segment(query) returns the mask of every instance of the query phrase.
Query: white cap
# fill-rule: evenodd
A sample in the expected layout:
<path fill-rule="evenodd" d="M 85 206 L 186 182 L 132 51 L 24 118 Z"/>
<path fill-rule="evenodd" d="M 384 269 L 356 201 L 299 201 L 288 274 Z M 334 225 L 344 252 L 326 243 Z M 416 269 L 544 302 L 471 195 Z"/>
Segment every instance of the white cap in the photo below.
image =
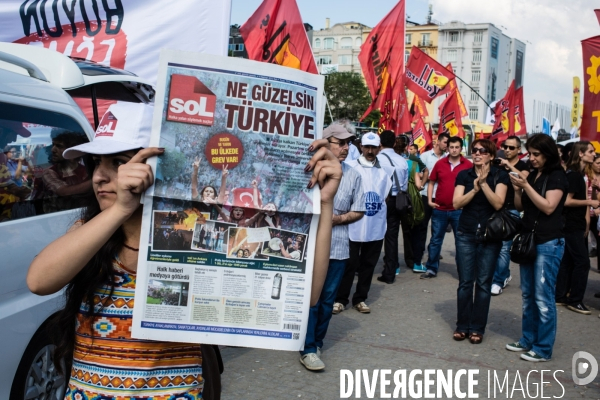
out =
<path fill-rule="evenodd" d="M 380 139 L 379 135 L 371 132 L 370 132 L 363 135 L 361 140 L 361 144 L 364 146 L 373 146 L 377 147 L 380 146 Z"/>
<path fill-rule="evenodd" d="M 98 155 L 113 154 L 136 149 L 149 147 L 153 110 L 153 106 L 142 103 L 120 102 L 111 105 L 102 118 L 97 128 L 94 139 L 90 142 L 66 149 L 63 153 L 64 159 L 71 159 L 79 157 L 85 154 L 94 154 Z"/>

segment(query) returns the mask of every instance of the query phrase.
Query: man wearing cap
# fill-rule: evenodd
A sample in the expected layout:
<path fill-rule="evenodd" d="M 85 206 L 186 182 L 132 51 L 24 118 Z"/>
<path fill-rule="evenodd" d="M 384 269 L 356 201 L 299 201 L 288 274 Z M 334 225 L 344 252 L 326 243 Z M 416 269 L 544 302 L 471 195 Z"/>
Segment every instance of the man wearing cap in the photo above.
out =
<path fill-rule="evenodd" d="M 320 358 L 321 350 L 332 314 L 333 307 L 339 284 L 344 273 L 349 256 L 349 238 L 348 225 L 363 217 L 365 210 L 361 175 L 354 169 L 343 162 L 348 154 L 348 146 L 353 135 L 349 130 L 339 123 L 333 123 L 323 131 L 323 138 L 329 141 L 329 149 L 342 163 L 342 177 L 334 201 L 333 226 L 330 253 L 330 260 L 327 273 L 320 297 L 316 305 L 310 308 L 304 350 L 300 352 L 300 362 L 309 370 L 314 371 L 323 370 L 325 365 Z"/>
<path fill-rule="evenodd" d="M 395 152 L 393 148 L 396 141 L 395 135 L 393 131 L 385 130 L 380 136 L 382 150 L 377 158 L 381 166 L 394 168 L 396 176 L 392 183 L 391 195 L 386 199 L 387 209 L 387 228 L 384 239 L 384 268 L 381 275 L 376 280 L 389 284 L 393 283 L 395 279 L 396 271 L 399 267 L 398 258 L 398 238 L 401 220 L 406 220 L 406 216 L 399 212 L 396 208 L 396 197 L 399 191 L 406 191 L 408 183 L 408 165 L 406 160 Z M 413 264 L 412 260 L 408 259 L 409 254 L 412 259 L 412 249 L 405 245 L 405 257 L 405 261 L 408 268 L 412 268 Z M 400 186 L 396 185 L 396 178 Z M 406 228 L 406 233 L 410 230 Z M 409 244 L 409 240 L 404 242 Z"/>
<path fill-rule="evenodd" d="M 352 307 L 361 313 L 369 313 L 370 309 L 366 303 L 375 267 L 380 256 L 386 229 L 386 213 L 387 209 L 385 200 L 391 190 L 393 169 L 388 167 L 382 168 L 377 159 L 377 155 L 380 150 L 380 140 L 379 135 L 372 133 L 366 133 L 361 140 L 362 155 L 358 159 L 344 162 L 356 170 L 362 177 L 366 213 L 363 218 L 349 225 L 350 251 L 350 257 L 338 290 L 333 309 L 333 315 L 343 311 L 349 302 L 349 297 L 355 275 L 358 271 L 358 280 L 355 293 L 352 298 Z"/>

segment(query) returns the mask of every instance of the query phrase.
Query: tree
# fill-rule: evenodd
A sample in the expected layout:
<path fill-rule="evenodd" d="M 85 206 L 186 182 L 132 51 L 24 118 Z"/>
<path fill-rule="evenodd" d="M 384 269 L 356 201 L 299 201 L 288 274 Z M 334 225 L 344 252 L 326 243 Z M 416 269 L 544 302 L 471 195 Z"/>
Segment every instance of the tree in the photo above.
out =
<path fill-rule="evenodd" d="M 348 119 L 352 121 L 358 121 L 369 106 L 371 102 L 371 98 L 368 90 L 360 74 L 353 72 L 333 72 L 326 75 L 325 84 L 325 91 L 330 109 L 334 120 L 341 119 Z M 325 111 L 325 124 L 331 123 L 330 115 L 328 110 Z M 369 119 L 374 114 L 372 113 L 366 118 Z"/>

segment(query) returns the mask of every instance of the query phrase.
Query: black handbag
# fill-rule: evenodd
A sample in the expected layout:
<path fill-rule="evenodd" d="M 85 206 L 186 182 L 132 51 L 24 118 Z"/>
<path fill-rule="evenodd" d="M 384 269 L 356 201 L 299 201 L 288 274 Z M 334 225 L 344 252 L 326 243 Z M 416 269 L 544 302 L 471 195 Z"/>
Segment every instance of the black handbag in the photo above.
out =
<path fill-rule="evenodd" d="M 412 202 L 407 192 L 400 190 L 400 185 L 398 179 L 395 168 L 393 175 L 395 184 L 398 189 L 398 193 L 396 196 L 396 210 L 403 213 L 408 213 L 412 212 Z M 385 156 L 389 160 L 392 167 L 395 167 L 390 157 L 382 153 L 381 155 Z"/>
<path fill-rule="evenodd" d="M 522 227 L 522 222 L 520 216 L 515 215 L 503 207 L 502 209 L 495 212 L 493 214 L 487 221 L 484 236 L 484 240 L 487 242 L 494 242 L 510 240 L 518 233 L 519 233 Z M 493 179 L 495 187 L 500 171 L 498 171 Z"/>
<path fill-rule="evenodd" d="M 538 222 L 540 212 L 539 210 L 532 230 L 528 232 L 520 232 L 514 239 L 510 251 L 510 258 L 512 262 L 519 264 L 532 264 L 537 257 L 537 250 L 535 240 L 535 234 Z M 547 179 L 548 181 L 548 176 L 546 176 L 542 188 L 541 196 L 545 198 Z"/>

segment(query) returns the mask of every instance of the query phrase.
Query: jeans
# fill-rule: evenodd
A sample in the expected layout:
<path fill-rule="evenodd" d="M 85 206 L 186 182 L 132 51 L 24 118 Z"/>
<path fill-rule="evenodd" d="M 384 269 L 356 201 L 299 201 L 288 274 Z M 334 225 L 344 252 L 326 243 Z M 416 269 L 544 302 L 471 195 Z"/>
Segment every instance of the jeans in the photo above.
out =
<path fill-rule="evenodd" d="M 590 262 L 588 252 L 587 238 L 583 237 L 585 232 L 582 230 L 573 232 L 565 232 L 565 236 L 564 240 L 565 244 L 564 252 L 557 276 L 555 297 L 560 300 L 567 300 L 567 304 L 574 305 L 582 302 L 583 300 L 587 284 L 590 267 Z"/>
<path fill-rule="evenodd" d="M 305 341 L 304 350 L 300 352 L 303 355 L 309 353 L 316 353 L 317 349 L 323 347 L 323 340 L 326 334 L 330 320 L 331 320 L 334 301 L 337 293 L 338 287 L 343 275 L 346 266 L 347 260 L 340 260 L 330 259 L 327 273 L 323 287 L 317 304 L 309 309 L 309 317 Z"/>
<path fill-rule="evenodd" d="M 537 258 L 533 264 L 520 264 L 521 283 L 523 304 L 522 331 L 523 335 L 519 341 L 522 346 L 545 358 L 551 358 L 556 335 L 557 321 L 557 314 L 555 302 L 555 286 L 560 263 L 564 252 L 565 243 L 564 239 L 556 239 L 537 245 Z"/>
<path fill-rule="evenodd" d="M 491 287 L 496 263 L 502 244 L 501 242 L 485 243 L 476 243 L 476 234 L 467 234 L 459 230 L 456 234 L 456 260 L 459 277 L 459 285 L 457 291 L 457 332 L 484 334 L 488 316 L 491 298 Z"/>
<path fill-rule="evenodd" d="M 439 259 L 443 242 L 446 232 L 446 228 L 449 222 L 451 224 L 455 237 L 455 242 L 457 237 L 456 233 L 458 229 L 458 223 L 462 210 L 444 211 L 434 209 L 432 212 L 432 234 L 428 248 L 428 260 L 426 264 L 427 271 L 435 275 L 437 275 L 439 268 Z"/>
<path fill-rule="evenodd" d="M 384 239 L 384 267 L 381 275 L 387 282 L 393 282 L 395 278 L 395 270 L 399 267 L 398 258 L 398 239 L 400 228 L 402 224 L 402 230 L 404 258 L 407 268 L 412 268 L 414 263 L 413 258 L 410 231 L 410 227 L 408 226 L 407 215 L 396 210 L 396 196 L 389 196 L 386 201 L 387 209 L 387 228 Z"/>
<path fill-rule="evenodd" d="M 345 306 L 349 304 L 349 298 L 354 279 L 355 273 L 358 272 L 358 280 L 355 292 L 352 299 L 352 306 L 367 300 L 375 267 L 379 259 L 383 243 L 383 239 L 375 241 L 367 242 L 356 242 L 350 241 L 350 257 L 343 276 L 339 285 L 335 302 L 339 302 Z"/>
<path fill-rule="evenodd" d="M 433 209 L 429 205 L 427 196 L 422 196 L 422 200 L 423 202 L 425 215 L 423 221 L 419 224 L 414 227 L 411 231 L 413 254 L 414 263 L 419 265 L 421 264 L 426 245 L 427 233 L 429 222 L 431 218 Z"/>
<path fill-rule="evenodd" d="M 496 266 L 496 268 L 493 280 L 493 284 L 499 285 L 500 287 L 504 287 L 504 282 L 509 278 L 510 274 L 510 249 L 514 240 L 512 239 L 503 242 L 499 257 Z M 509 210 L 511 214 L 519 216 L 519 212 L 516 210 Z"/>

